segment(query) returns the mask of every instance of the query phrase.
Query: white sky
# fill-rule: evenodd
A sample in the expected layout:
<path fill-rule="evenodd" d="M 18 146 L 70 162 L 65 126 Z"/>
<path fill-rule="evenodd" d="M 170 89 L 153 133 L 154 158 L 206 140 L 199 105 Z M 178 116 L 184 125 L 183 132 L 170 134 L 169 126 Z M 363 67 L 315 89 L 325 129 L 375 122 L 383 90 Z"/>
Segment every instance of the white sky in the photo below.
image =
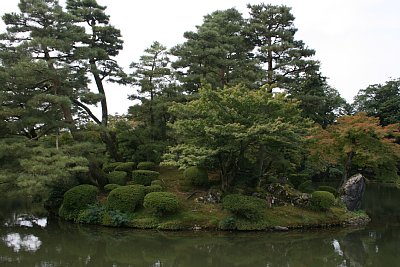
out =
<path fill-rule="evenodd" d="M 369 84 L 383 83 L 391 78 L 400 78 L 400 51 L 400 0 L 269 0 L 264 3 L 283 4 L 292 7 L 292 12 L 296 18 L 295 26 L 299 29 L 295 39 L 303 40 L 308 47 L 316 50 L 316 57 L 321 63 L 322 74 L 328 77 L 329 84 L 338 90 L 346 100 L 351 101 L 360 89 L 366 88 Z M 130 62 L 138 60 L 144 49 L 150 46 L 152 42 L 157 40 L 169 48 L 184 41 L 183 35 L 185 31 L 195 30 L 195 26 L 202 24 L 203 16 L 214 11 L 235 7 L 247 17 L 246 3 L 259 4 L 262 0 L 203 0 L 199 1 L 179 0 L 150 0 L 140 1 L 118 0 L 98 0 L 98 3 L 109 7 L 106 11 L 111 17 L 111 24 L 120 29 L 125 42 L 124 49 L 118 58 L 119 63 L 127 72 Z M 132 105 L 132 101 L 127 100 L 126 96 L 135 90 L 131 87 L 123 87 L 110 84 L 106 86 L 110 114 L 126 113 L 128 106 Z M 7 12 L 18 11 L 17 5 L 20 0 L 0 0 L 0 15 Z M 0 32 L 4 31 L 4 24 L 0 21 Z"/>

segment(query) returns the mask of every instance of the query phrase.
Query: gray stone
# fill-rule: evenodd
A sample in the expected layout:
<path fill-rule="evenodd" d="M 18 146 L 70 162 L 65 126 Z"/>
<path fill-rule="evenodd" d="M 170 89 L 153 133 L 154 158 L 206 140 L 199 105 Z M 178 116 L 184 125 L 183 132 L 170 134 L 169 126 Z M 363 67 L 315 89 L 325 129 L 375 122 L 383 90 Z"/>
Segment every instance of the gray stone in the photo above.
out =
<path fill-rule="evenodd" d="M 349 211 L 352 211 L 360 209 L 363 196 L 365 189 L 366 184 L 365 183 L 365 178 L 360 174 L 356 174 L 349 178 L 342 186 L 339 191 L 341 196 L 340 197 L 341 200 L 346 206 Z"/>
<path fill-rule="evenodd" d="M 274 229 L 276 231 L 287 231 L 290 229 L 288 227 L 280 226 L 275 226 Z"/>

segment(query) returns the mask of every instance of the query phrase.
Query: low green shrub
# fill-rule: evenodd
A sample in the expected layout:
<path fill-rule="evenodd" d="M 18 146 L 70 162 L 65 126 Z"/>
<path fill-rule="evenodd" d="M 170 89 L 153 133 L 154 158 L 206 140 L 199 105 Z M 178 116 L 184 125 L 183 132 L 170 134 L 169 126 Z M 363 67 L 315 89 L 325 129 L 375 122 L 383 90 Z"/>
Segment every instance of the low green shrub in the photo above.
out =
<path fill-rule="evenodd" d="M 159 180 L 153 180 L 151 183 L 151 185 L 160 185 L 162 188 L 164 185 L 163 181 Z"/>
<path fill-rule="evenodd" d="M 76 220 L 76 222 L 80 223 L 89 224 L 97 224 L 101 223 L 102 219 L 102 217 L 105 211 L 105 207 L 101 205 L 97 204 L 93 204 L 95 205 L 89 205 L 86 209 L 81 211 L 78 216 Z"/>
<path fill-rule="evenodd" d="M 103 171 L 107 173 L 114 171 L 116 167 L 123 163 L 124 162 L 110 162 L 103 164 Z"/>
<path fill-rule="evenodd" d="M 115 169 L 115 171 L 123 171 L 129 173 L 133 170 L 135 169 L 136 165 L 136 163 L 134 162 L 123 162 L 125 163 L 120 163 Z"/>
<path fill-rule="evenodd" d="M 128 225 L 129 221 L 129 216 L 125 213 L 122 212 L 118 210 L 109 210 L 111 211 L 107 211 L 102 214 L 101 223 L 104 226 L 113 226 L 117 227 L 120 226 L 124 226 Z"/>
<path fill-rule="evenodd" d="M 121 186 L 111 191 L 107 199 L 107 209 L 112 210 L 118 210 L 122 212 L 133 212 L 142 205 L 145 194 L 144 186 L 140 185 L 130 185 L 128 186 Z"/>
<path fill-rule="evenodd" d="M 156 166 L 157 165 L 153 162 L 148 161 L 146 162 L 139 162 L 137 166 L 137 169 L 140 170 L 155 170 Z"/>
<path fill-rule="evenodd" d="M 179 208 L 179 203 L 176 196 L 172 193 L 168 192 L 152 192 L 148 194 L 147 194 L 144 199 L 144 204 L 143 204 L 146 209 L 148 209 L 158 216 L 161 216 L 169 214 L 173 214 L 177 212 Z"/>
<path fill-rule="evenodd" d="M 149 186 L 145 186 L 145 194 L 147 194 L 153 192 L 160 192 L 164 191 L 162 186 L 158 185 L 151 185 Z"/>
<path fill-rule="evenodd" d="M 238 194 L 232 194 L 224 197 L 222 201 L 222 205 L 224 209 L 228 210 L 232 213 L 239 217 L 241 217 L 250 220 L 256 220 L 262 217 L 263 212 L 266 207 L 265 201 L 259 198 L 250 196 L 246 196 Z"/>
<path fill-rule="evenodd" d="M 135 184 L 139 184 L 147 186 L 151 184 L 152 181 L 157 179 L 159 177 L 160 173 L 155 171 L 145 170 L 134 170 L 136 171 L 132 171 L 132 180 Z"/>
<path fill-rule="evenodd" d="M 324 211 L 327 210 L 335 204 L 335 198 L 333 194 L 329 192 L 325 191 L 316 191 L 312 193 L 311 201 L 310 203 L 312 208 L 316 210 L 320 210 Z"/>
<path fill-rule="evenodd" d="M 88 207 L 88 205 L 95 204 L 97 201 L 98 188 L 92 185 L 85 184 L 79 185 L 72 188 L 65 192 L 63 201 L 61 206 L 59 210 L 59 216 L 67 220 L 76 220 L 80 212 Z"/>
<path fill-rule="evenodd" d="M 202 168 L 195 166 L 193 166 L 186 169 L 183 174 L 184 174 L 185 179 L 186 179 L 189 181 L 191 185 L 198 186 L 204 186 L 208 184 L 208 174 L 206 170 Z"/>
<path fill-rule="evenodd" d="M 107 175 L 108 181 L 110 184 L 114 184 L 125 185 L 127 181 L 127 173 L 124 171 L 112 171 Z"/>
<path fill-rule="evenodd" d="M 299 185 L 298 190 L 304 193 L 311 193 L 315 191 L 315 189 L 313 185 L 311 180 L 308 180 L 304 182 Z"/>
<path fill-rule="evenodd" d="M 219 228 L 222 230 L 235 230 L 236 228 L 236 219 L 232 217 L 227 217 L 229 218 L 226 218 L 219 223 Z"/>
<path fill-rule="evenodd" d="M 108 184 L 104 186 L 104 190 L 107 192 L 110 192 L 116 188 L 122 186 L 118 184 Z"/>
<path fill-rule="evenodd" d="M 318 189 L 318 191 L 326 191 L 331 193 L 336 196 L 337 194 L 337 190 L 334 188 L 330 186 L 319 186 Z"/>

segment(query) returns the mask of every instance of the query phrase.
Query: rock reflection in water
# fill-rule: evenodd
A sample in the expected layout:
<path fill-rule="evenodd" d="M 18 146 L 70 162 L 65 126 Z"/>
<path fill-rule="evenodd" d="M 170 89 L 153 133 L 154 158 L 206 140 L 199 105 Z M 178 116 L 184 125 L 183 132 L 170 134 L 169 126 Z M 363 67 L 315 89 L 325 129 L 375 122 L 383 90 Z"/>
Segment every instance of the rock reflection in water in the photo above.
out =
<path fill-rule="evenodd" d="M 2 238 L 3 242 L 9 247 L 13 249 L 14 252 L 18 252 L 22 250 L 25 251 L 33 252 L 37 251 L 40 247 L 42 243 L 37 236 L 31 235 L 22 236 L 18 233 L 11 233 L 6 236 Z"/>

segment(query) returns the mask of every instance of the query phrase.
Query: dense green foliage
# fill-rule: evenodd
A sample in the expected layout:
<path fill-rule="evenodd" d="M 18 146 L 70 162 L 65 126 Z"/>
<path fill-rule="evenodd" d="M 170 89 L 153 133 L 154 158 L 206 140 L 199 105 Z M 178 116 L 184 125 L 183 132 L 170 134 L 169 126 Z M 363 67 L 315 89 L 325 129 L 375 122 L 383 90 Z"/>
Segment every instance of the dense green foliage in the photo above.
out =
<path fill-rule="evenodd" d="M 266 208 L 266 202 L 263 200 L 256 197 L 240 195 L 238 194 L 231 194 L 224 197 L 222 201 L 223 208 L 231 212 L 239 217 L 245 218 L 249 220 L 257 220 L 262 216 L 263 212 Z"/>
<path fill-rule="evenodd" d="M 108 184 L 104 186 L 104 189 L 106 192 L 110 192 L 116 188 L 122 186 L 119 184 Z"/>
<path fill-rule="evenodd" d="M 116 167 L 120 165 L 121 164 L 123 163 L 121 162 L 111 162 L 109 163 L 105 163 L 103 166 L 103 171 L 107 173 L 114 171 Z"/>
<path fill-rule="evenodd" d="M 335 197 L 332 193 L 325 191 L 316 191 L 312 193 L 311 202 L 311 206 L 313 209 L 325 211 L 327 210 L 335 204 Z"/>
<path fill-rule="evenodd" d="M 330 186 L 319 186 L 317 190 L 320 191 L 326 191 L 331 193 L 336 196 L 338 192 L 337 191 L 336 189 Z"/>
<path fill-rule="evenodd" d="M 155 163 L 153 162 L 139 162 L 137 166 L 137 169 L 140 170 L 152 170 L 154 171 L 156 167 Z"/>
<path fill-rule="evenodd" d="M 199 167 L 193 166 L 186 169 L 185 168 L 184 175 L 185 179 L 187 179 L 190 183 L 191 184 L 195 186 L 204 186 L 208 184 L 208 175 L 207 170 L 204 169 Z"/>
<path fill-rule="evenodd" d="M 133 212 L 142 205 L 145 194 L 144 186 L 140 185 L 129 185 L 127 186 L 121 186 L 111 191 L 107 199 L 107 209 L 112 210 L 117 210 L 121 212 Z"/>
<path fill-rule="evenodd" d="M 160 185 L 154 184 L 156 185 L 145 186 L 145 194 L 147 194 L 153 192 L 160 192 L 164 191 L 163 187 Z"/>
<path fill-rule="evenodd" d="M 64 199 L 59 211 L 59 215 L 63 218 L 69 220 L 75 220 L 79 214 L 79 212 L 87 208 L 88 205 L 95 204 L 97 200 L 98 188 L 92 185 L 81 185 L 74 187 L 67 191 L 64 195 Z"/>
<path fill-rule="evenodd" d="M 127 182 L 127 173 L 124 171 L 112 171 L 107 175 L 108 181 L 111 184 L 125 185 Z"/>
<path fill-rule="evenodd" d="M 152 181 L 157 179 L 159 176 L 159 172 L 147 170 L 136 170 L 132 172 L 132 180 L 134 183 L 147 186 L 151 184 Z"/>
<path fill-rule="evenodd" d="M 132 162 L 123 162 L 125 163 L 121 163 L 113 170 L 118 171 L 123 171 L 127 173 L 131 173 L 130 172 L 135 169 L 136 165 L 136 163 Z"/>
<path fill-rule="evenodd" d="M 308 181 L 305 181 L 298 186 L 298 190 L 305 193 L 311 193 L 316 190 L 315 189 L 313 185 L 311 180 L 306 180 Z"/>
<path fill-rule="evenodd" d="M 179 208 L 179 203 L 176 196 L 172 193 L 168 192 L 151 192 L 146 195 L 144 199 L 144 203 L 143 204 L 145 208 L 150 210 L 154 213 L 160 216 L 173 214 L 177 212 Z"/>

